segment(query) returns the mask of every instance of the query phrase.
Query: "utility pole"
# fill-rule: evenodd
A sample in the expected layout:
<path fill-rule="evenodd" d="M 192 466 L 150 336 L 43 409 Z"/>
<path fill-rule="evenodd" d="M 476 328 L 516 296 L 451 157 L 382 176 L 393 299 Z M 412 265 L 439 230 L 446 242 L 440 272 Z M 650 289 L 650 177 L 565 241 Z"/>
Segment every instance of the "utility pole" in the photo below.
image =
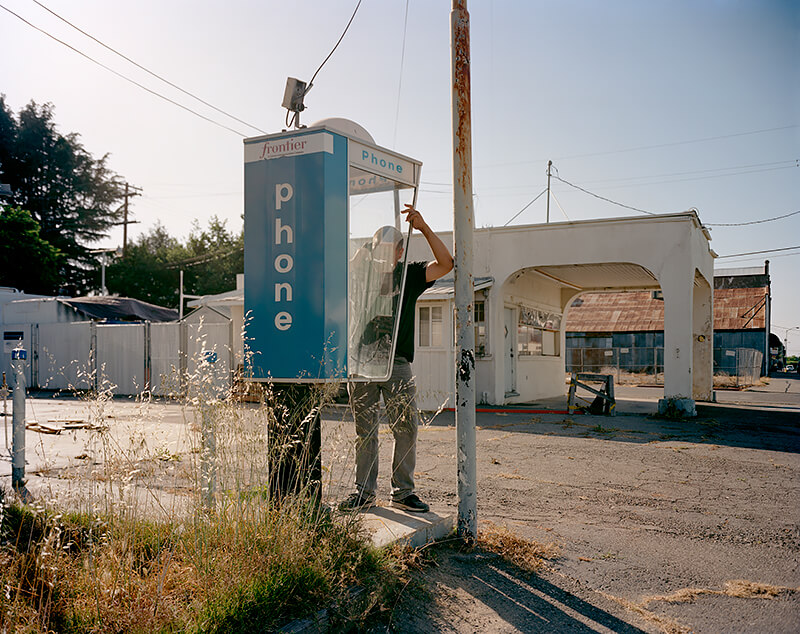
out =
<path fill-rule="evenodd" d="M 550 196 L 550 182 L 551 174 L 552 160 L 549 159 L 547 169 L 547 190 L 546 213 L 546 221 L 549 225 Z"/>
<path fill-rule="evenodd" d="M 457 333 L 455 367 L 456 379 L 456 411 L 458 514 L 457 533 L 466 543 L 473 543 L 477 537 L 477 507 L 476 438 L 475 359 L 474 354 L 475 340 L 473 320 L 474 293 L 473 274 L 473 223 L 471 122 L 470 38 L 469 17 L 465 0 L 453 0 L 451 20 L 452 120 L 453 146 L 454 226 L 456 324 Z"/>
<path fill-rule="evenodd" d="M 123 225 L 123 246 L 122 253 L 123 259 L 127 254 L 127 229 L 128 225 L 138 223 L 138 221 L 133 221 L 128 219 L 129 215 L 129 198 L 141 195 L 141 188 L 137 188 L 130 185 L 126 181 L 125 188 L 123 209 L 124 211 L 124 219 L 122 223 L 116 223 Z"/>

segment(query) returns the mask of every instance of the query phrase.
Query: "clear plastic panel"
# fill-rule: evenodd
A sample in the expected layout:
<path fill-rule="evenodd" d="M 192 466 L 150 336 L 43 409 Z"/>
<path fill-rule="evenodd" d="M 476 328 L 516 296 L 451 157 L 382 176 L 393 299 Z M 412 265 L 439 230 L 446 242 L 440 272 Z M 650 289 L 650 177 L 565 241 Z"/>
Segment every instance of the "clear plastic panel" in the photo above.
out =
<path fill-rule="evenodd" d="M 351 168 L 348 300 L 348 377 L 355 380 L 378 380 L 388 378 L 391 372 L 404 280 L 408 227 L 401 213 L 405 204 L 414 204 L 415 189 Z"/>

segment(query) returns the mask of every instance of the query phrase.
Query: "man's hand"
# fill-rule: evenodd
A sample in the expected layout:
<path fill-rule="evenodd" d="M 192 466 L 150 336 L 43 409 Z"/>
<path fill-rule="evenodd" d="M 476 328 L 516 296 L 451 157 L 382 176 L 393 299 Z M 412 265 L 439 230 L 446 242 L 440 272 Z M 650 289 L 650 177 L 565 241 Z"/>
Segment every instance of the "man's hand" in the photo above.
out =
<path fill-rule="evenodd" d="M 406 209 L 400 212 L 406 214 L 406 219 L 414 229 L 420 231 L 427 241 L 436 259 L 428 263 L 426 269 L 426 281 L 431 282 L 442 277 L 448 273 L 453 269 L 453 259 L 448 249 L 437 235 L 432 231 L 423 218 L 420 212 L 411 205 L 405 204 Z"/>
<path fill-rule="evenodd" d="M 406 219 L 414 229 L 421 231 L 425 228 L 427 228 L 427 225 L 419 211 L 414 208 L 411 204 L 405 204 L 406 209 L 400 211 L 401 213 L 406 214 Z"/>

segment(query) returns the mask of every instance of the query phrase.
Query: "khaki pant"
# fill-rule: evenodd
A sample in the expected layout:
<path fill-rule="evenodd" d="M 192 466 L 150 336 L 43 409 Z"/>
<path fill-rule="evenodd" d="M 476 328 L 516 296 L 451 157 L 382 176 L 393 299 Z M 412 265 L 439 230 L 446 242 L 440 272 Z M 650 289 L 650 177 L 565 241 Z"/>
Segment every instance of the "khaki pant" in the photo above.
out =
<path fill-rule="evenodd" d="M 378 460 L 378 428 L 380 408 L 379 401 L 382 394 L 390 427 L 394 437 L 394 447 L 391 483 L 393 500 L 401 500 L 414 492 L 414 474 L 416 459 L 416 445 L 419 417 L 415 403 L 416 389 L 409 361 L 396 358 L 391 377 L 386 382 L 355 383 L 350 385 L 350 402 L 355 420 L 357 437 L 356 446 L 356 490 L 363 498 L 374 499 L 377 492 Z"/>

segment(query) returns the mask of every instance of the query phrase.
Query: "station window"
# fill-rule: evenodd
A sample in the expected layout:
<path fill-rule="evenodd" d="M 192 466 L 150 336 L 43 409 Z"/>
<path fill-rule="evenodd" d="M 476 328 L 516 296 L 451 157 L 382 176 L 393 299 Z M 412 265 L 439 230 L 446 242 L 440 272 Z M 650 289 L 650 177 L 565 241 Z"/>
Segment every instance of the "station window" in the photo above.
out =
<path fill-rule="evenodd" d="M 419 334 L 419 347 L 442 347 L 442 342 L 443 321 L 442 316 L 443 312 L 441 306 L 423 306 L 419 308 L 418 332 Z"/>
<path fill-rule="evenodd" d="M 542 310 L 522 306 L 518 312 L 519 316 L 517 335 L 517 351 L 519 356 L 560 356 L 560 351 L 559 343 L 560 339 L 561 315 Z"/>

